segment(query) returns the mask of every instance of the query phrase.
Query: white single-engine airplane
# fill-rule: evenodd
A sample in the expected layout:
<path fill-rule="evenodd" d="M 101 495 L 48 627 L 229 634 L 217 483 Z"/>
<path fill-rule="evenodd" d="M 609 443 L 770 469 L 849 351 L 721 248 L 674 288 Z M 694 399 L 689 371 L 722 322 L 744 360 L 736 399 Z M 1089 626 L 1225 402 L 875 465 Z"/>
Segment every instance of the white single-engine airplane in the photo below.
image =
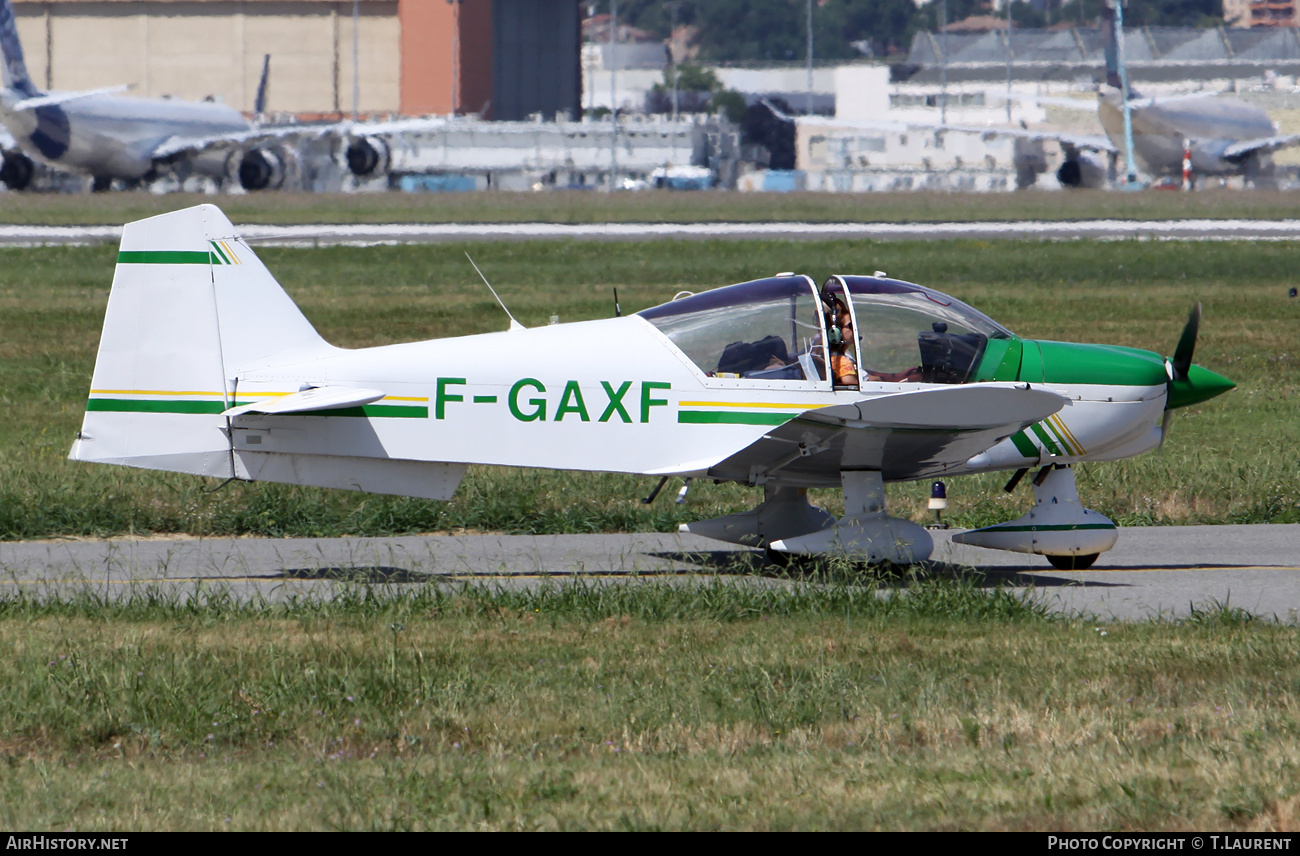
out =
<path fill-rule="evenodd" d="M 884 276 L 833 276 L 822 285 L 793 272 L 686 296 L 633 315 L 524 330 L 514 320 L 504 332 L 353 350 L 333 347 L 320 337 L 217 207 L 205 205 L 128 224 L 124 230 L 85 417 L 71 459 L 245 480 L 262 480 L 440 499 L 451 498 L 469 463 L 717 479 L 764 487 L 764 501 L 751 511 L 686 525 L 687 532 L 766 549 L 774 556 L 838 554 L 873 562 L 907 563 L 928 558 L 933 544 L 924 527 L 886 514 L 884 483 L 1008 469 L 1022 476 L 1034 467 L 1035 508 L 1021 519 L 957 535 L 963 543 L 1046 555 L 1057 567 L 1085 567 L 1117 540 L 1116 524 L 1079 503 L 1072 464 L 1129 457 L 1159 446 L 1169 411 L 1228 391 L 1233 382 L 1191 362 L 1200 310 L 1194 312 L 1172 358 L 1129 348 L 1021 339 L 971 307 L 938 292 Z M 846 514 L 838 520 L 806 500 L 807 487 L 842 485 Z"/>

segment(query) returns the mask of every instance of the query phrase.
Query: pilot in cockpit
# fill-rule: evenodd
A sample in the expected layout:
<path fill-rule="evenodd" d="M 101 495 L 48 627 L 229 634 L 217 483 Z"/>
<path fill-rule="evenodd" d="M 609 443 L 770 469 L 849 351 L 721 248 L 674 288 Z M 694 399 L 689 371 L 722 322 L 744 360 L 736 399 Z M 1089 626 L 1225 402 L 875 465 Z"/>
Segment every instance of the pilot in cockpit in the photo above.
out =
<path fill-rule="evenodd" d="M 852 324 L 852 317 L 841 297 L 829 297 L 829 307 L 826 320 L 830 347 L 831 372 L 836 386 L 855 386 L 859 384 L 858 369 L 848 349 L 856 334 Z M 922 370 L 920 365 L 897 372 L 882 372 L 869 369 L 865 370 L 866 379 L 870 381 L 893 382 L 918 382 L 922 380 Z"/>
<path fill-rule="evenodd" d="M 848 345 L 854 334 L 851 316 L 846 305 L 837 297 L 831 298 L 826 320 L 830 358 L 831 374 L 836 386 L 857 386 L 859 381 L 857 367 L 848 351 Z"/>

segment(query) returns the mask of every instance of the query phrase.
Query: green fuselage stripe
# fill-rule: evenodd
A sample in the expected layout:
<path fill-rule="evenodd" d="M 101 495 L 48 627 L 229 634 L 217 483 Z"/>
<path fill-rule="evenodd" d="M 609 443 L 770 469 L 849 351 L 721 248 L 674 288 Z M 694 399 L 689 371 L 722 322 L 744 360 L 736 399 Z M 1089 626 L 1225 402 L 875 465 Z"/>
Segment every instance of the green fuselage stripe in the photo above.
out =
<path fill-rule="evenodd" d="M 223 264 L 229 265 L 230 261 L 220 247 L 215 241 L 211 241 L 210 244 L 216 256 L 220 259 Z"/>
<path fill-rule="evenodd" d="M 1024 431 L 1019 431 L 1009 437 L 1019 452 L 1026 458 L 1039 458 L 1039 453 L 1038 449 L 1027 436 Z"/>
<path fill-rule="evenodd" d="M 428 406 L 393 405 L 371 404 L 358 407 L 313 411 L 284 415 L 313 416 L 373 417 L 397 418 L 428 418 Z"/>
<path fill-rule="evenodd" d="M 210 264 L 210 256 L 208 252 L 192 251 L 120 251 L 117 260 L 118 264 L 199 264 L 206 265 Z"/>
<path fill-rule="evenodd" d="M 1034 433 L 1042 442 L 1044 446 L 1051 455 L 1060 455 L 1061 452 L 1059 448 L 1044 428 L 1040 422 L 1030 427 Z"/>
<path fill-rule="evenodd" d="M 678 422 L 692 424 L 741 424 L 764 425 L 781 425 L 800 414 L 794 413 L 769 413 L 706 411 L 679 411 L 678 416 Z"/>
<path fill-rule="evenodd" d="M 87 411 L 195 414 L 220 414 L 228 408 L 222 401 L 189 401 L 92 398 L 87 403 Z M 370 404 L 358 407 L 313 411 L 280 415 L 403 418 L 428 418 L 428 406 Z M 248 401 L 241 401 L 229 406 L 253 403 Z"/>
<path fill-rule="evenodd" d="M 1039 424 L 1043 425 L 1056 439 L 1058 443 L 1068 454 L 1074 455 L 1079 454 L 1066 439 L 1056 425 L 1051 420 L 1046 420 Z"/>

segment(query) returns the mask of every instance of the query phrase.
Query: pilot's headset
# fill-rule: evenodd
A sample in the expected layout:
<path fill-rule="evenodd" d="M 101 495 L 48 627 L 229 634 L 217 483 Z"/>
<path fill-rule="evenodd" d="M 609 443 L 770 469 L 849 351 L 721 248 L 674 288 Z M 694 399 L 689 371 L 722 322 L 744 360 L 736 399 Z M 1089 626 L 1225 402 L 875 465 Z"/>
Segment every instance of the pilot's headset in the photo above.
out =
<path fill-rule="evenodd" d="M 827 294 L 823 294 L 822 298 L 826 308 L 825 312 L 827 333 L 827 343 L 831 346 L 837 346 L 844 343 L 844 339 L 842 329 L 839 325 L 839 319 L 843 313 L 839 310 L 840 305 L 837 299 Z"/>

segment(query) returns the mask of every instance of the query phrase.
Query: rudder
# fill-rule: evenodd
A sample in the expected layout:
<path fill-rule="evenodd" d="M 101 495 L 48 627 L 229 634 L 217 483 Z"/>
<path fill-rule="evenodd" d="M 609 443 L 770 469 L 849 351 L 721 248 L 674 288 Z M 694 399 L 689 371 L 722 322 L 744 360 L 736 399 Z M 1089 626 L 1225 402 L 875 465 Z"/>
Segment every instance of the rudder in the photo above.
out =
<path fill-rule="evenodd" d="M 219 209 L 208 204 L 128 224 L 124 229 L 83 426 L 69 456 L 74 459 L 224 477 L 235 475 L 224 411 L 233 406 L 236 380 L 242 372 L 333 350 L 312 327 Z"/>

